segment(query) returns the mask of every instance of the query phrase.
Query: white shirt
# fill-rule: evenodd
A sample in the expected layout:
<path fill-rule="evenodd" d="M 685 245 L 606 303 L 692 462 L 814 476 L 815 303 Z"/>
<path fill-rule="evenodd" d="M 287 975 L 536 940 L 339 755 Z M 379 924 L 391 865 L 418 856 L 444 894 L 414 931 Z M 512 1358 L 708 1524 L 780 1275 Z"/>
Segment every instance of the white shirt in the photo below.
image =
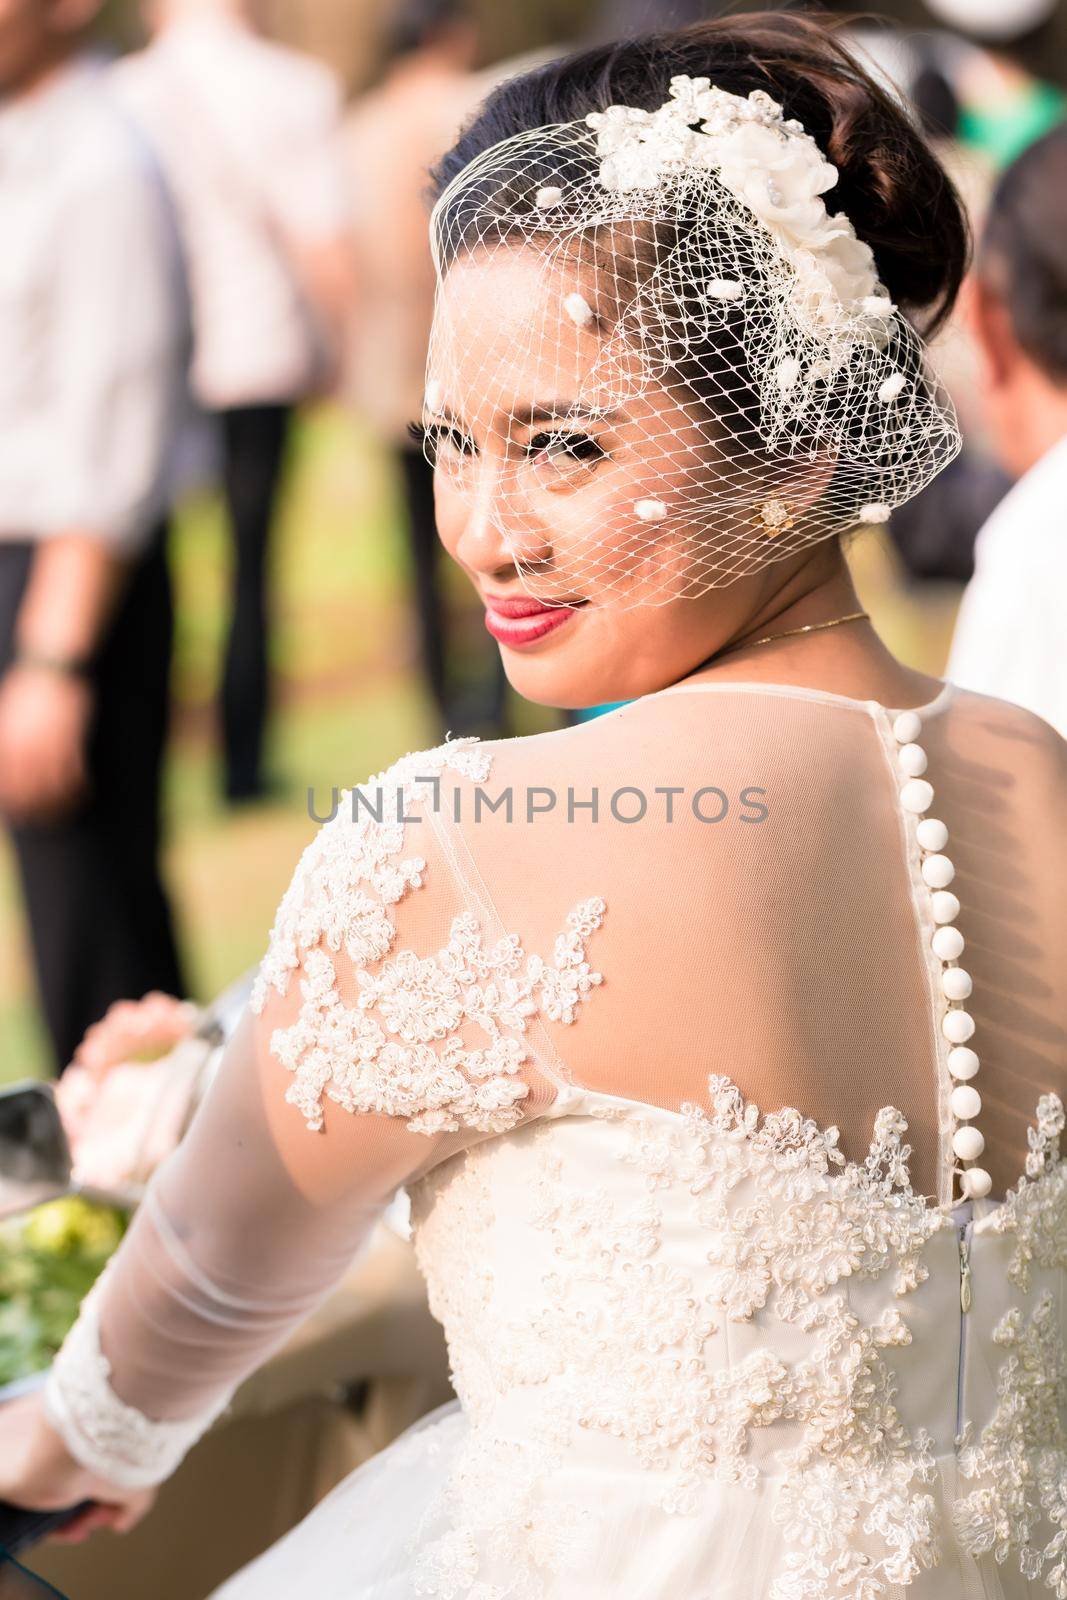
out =
<path fill-rule="evenodd" d="M 256 35 L 237 18 L 218 13 L 198 13 L 174 21 L 145 50 L 114 64 L 116 90 L 156 146 L 179 208 L 191 286 L 195 343 L 191 381 L 198 400 L 211 409 L 298 399 L 315 383 L 321 360 L 320 336 L 292 261 L 291 244 L 332 241 L 346 232 L 348 208 L 341 138 L 341 88 L 329 68 Z"/>
<path fill-rule="evenodd" d="M 962 598 L 945 676 L 962 686 L 1006 699 L 1033 710 L 1067 738 L 1067 625 L 1064 620 L 1064 595 L 1067 590 L 1067 436 L 1063 437 L 1015 484 L 981 528 L 975 546 L 975 573 Z"/>
<path fill-rule="evenodd" d="M 0 536 L 9 540 L 78 532 L 108 540 L 123 555 L 139 549 L 169 499 L 170 447 L 187 395 L 188 318 L 175 222 L 162 177 L 147 145 L 107 92 L 103 61 L 85 55 L 61 69 L 32 93 L 0 101 Z"/>

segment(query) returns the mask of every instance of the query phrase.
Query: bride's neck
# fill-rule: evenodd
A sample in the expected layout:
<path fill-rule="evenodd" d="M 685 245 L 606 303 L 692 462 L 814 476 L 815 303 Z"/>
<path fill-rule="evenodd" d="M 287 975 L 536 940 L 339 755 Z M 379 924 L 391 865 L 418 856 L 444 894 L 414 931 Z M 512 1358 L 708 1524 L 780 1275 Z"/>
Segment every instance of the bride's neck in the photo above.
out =
<path fill-rule="evenodd" d="M 813 624 L 822 624 L 864 609 L 844 559 L 836 549 L 818 552 L 812 561 L 790 572 L 762 597 L 740 625 L 710 655 L 682 677 L 679 682 L 745 682 L 776 683 L 823 690 L 858 699 L 872 698 L 896 707 L 926 703 L 938 693 L 940 680 L 902 664 L 888 649 L 867 617 L 757 644 L 756 640 Z"/>

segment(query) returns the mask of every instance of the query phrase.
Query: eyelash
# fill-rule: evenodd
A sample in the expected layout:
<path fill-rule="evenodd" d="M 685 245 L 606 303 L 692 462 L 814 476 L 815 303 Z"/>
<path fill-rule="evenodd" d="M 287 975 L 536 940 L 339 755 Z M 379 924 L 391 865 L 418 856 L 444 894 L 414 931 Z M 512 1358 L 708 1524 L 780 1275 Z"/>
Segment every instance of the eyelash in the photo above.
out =
<path fill-rule="evenodd" d="M 418 444 L 424 445 L 431 441 L 437 445 L 444 439 L 450 439 L 458 453 L 464 455 L 474 453 L 464 446 L 469 444 L 457 430 L 439 425 L 433 425 L 428 428 L 420 423 L 412 421 L 407 424 L 408 435 Z"/>
<path fill-rule="evenodd" d="M 557 453 L 567 455 L 578 461 L 598 460 L 606 457 L 606 452 L 592 436 L 581 434 L 568 434 L 557 430 L 536 434 L 525 448 L 528 456 L 536 455 L 549 448 L 553 442 L 562 447 Z M 471 442 L 454 429 L 435 424 L 428 428 L 414 421 L 407 424 L 408 435 L 418 444 L 450 440 L 459 454 L 472 454 Z"/>
<path fill-rule="evenodd" d="M 552 431 L 533 436 L 527 449 L 536 455 L 552 441 L 562 445 L 562 449 L 556 452 L 570 457 L 577 461 L 602 460 L 606 453 L 595 438 L 582 434 L 568 434 L 558 431 Z"/>

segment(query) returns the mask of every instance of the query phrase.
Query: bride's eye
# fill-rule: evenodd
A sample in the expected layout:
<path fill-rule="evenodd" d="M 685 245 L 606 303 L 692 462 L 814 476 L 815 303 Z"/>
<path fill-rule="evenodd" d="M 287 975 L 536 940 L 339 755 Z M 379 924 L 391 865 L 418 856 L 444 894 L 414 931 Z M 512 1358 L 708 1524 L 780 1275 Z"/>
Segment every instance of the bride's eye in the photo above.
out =
<path fill-rule="evenodd" d="M 536 434 L 527 442 L 526 451 L 535 464 L 556 476 L 573 476 L 592 469 L 608 454 L 594 437 L 587 434 L 553 430 Z"/>
<path fill-rule="evenodd" d="M 440 456 L 473 456 L 477 451 L 472 437 L 461 433 L 457 428 L 443 424 L 432 424 L 428 426 L 412 422 L 408 427 L 408 434 L 426 449 L 431 459 L 436 461 Z"/>

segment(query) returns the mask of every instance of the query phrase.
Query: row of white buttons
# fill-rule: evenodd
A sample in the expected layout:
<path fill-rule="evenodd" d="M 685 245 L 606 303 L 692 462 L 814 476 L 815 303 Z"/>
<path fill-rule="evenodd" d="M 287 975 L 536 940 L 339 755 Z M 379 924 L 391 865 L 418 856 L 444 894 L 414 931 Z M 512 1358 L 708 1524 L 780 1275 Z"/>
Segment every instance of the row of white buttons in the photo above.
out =
<path fill-rule="evenodd" d="M 956 963 L 964 948 L 964 938 L 954 925 L 961 904 L 949 887 L 955 875 L 954 864 L 943 852 L 948 840 L 947 826 L 938 819 L 926 816 L 935 793 L 924 775 L 928 756 L 917 741 L 922 730 L 921 718 L 916 711 L 904 711 L 895 718 L 892 729 L 897 743 L 898 769 L 904 781 L 899 795 L 904 809 L 920 818 L 916 826 L 916 837 L 922 852 L 921 874 L 930 891 L 935 928 L 930 947 L 943 965 L 940 988 L 950 1006 L 942 1018 L 942 1033 L 951 1046 L 947 1064 L 956 1084 L 949 1097 L 952 1111 L 959 1124 L 951 1136 L 954 1154 L 962 1161 L 973 1163 L 985 1148 L 984 1136 L 972 1122 L 981 1109 L 981 1097 L 970 1081 L 979 1070 L 979 1056 L 968 1044 L 975 1030 L 974 1018 L 959 1004 L 970 996 L 973 987 L 970 975 Z M 965 1198 L 982 1198 L 991 1192 L 991 1175 L 981 1166 L 970 1165 L 961 1172 L 961 1188 Z"/>

